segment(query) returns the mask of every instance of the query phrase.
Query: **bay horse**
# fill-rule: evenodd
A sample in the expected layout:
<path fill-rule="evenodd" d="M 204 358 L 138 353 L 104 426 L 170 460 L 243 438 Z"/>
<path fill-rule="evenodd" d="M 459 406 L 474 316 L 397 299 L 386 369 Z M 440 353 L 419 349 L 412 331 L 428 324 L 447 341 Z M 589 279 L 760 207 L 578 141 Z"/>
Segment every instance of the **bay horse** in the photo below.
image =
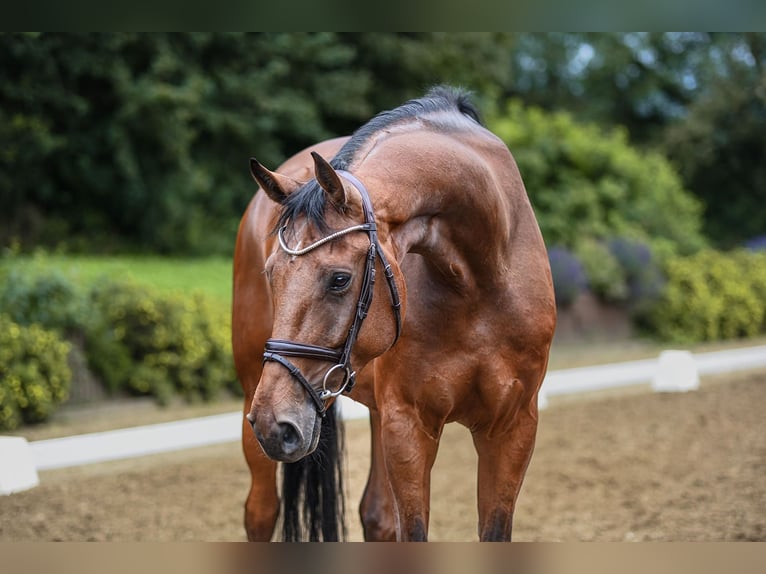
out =
<path fill-rule="evenodd" d="M 430 474 L 445 423 L 459 422 L 470 430 L 478 457 L 478 534 L 481 541 L 510 540 L 515 503 L 534 448 L 538 417 L 537 394 L 544 377 L 556 321 L 552 282 L 545 246 L 517 166 L 505 144 L 484 127 L 467 91 L 439 85 L 422 97 L 377 115 L 349 137 L 330 140 L 298 153 L 273 172 L 251 158 L 251 173 L 259 187 L 240 223 L 234 258 L 232 342 L 236 369 L 245 393 L 242 442 L 252 480 L 245 506 L 245 527 L 249 540 L 271 540 L 281 509 L 284 539 L 338 540 L 344 536 L 342 484 L 334 402 L 342 392 L 370 408 L 371 470 L 359 508 L 365 540 L 427 540 L 429 520 Z M 283 463 L 282 490 L 278 484 L 277 461 Z"/>

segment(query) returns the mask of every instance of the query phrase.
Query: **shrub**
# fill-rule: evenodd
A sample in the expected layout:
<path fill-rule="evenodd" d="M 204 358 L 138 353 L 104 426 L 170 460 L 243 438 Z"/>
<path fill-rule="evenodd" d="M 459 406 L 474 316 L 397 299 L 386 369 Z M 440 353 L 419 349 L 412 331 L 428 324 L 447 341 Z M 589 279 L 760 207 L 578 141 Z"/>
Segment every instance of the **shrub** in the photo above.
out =
<path fill-rule="evenodd" d="M 84 347 L 88 367 L 109 391 L 153 396 L 163 403 L 176 393 L 187 399 L 213 399 L 223 389 L 239 393 L 231 355 L 229 316 L 202 296 L 161 295 L 150 289 L 128 282 L 101 280 L 88 290 L 74 283 L 60 270 L 10 260 L 0 267 L 0 329 L 0 428 L 15 427 L 22 423 L 44 420 L 69 393 L 72 380 L 71 369 L 57 366 L 62 357 L 65 362 L 70 352 Z M 64 336 L 73 343 L 63 342 Z"/>
<path fill-rule="evenodd" d="M 587 288 L 588 284 L 585 272 L 581 263 L 573 254 L 563 247 L 554 247 L 548 250 L 548 254 L 554 286 L 556 304 L 560 308 L 565 308 L 571 305 L 582 292 Z"/>
<path fill-rule="evenodd" d="M 755 336 L 764 331 L 766 311 L 766 254 L 743 252 L 725 253 L 712 250 L 707 250 L 690 257 L 677 257 L 667 260 L 665 268 L 668 282 L 659 301 L 646 316 L 646 325 L 656 334 L 665 339 L 682 342 L 692 342 Z"/>
<path fill-rule="evenodd" d="M 750 239 L 744 243 L 744 247 L 752 251 L 766 251 L 766 235 L 761 235 Z"/>
<path fill-rule="evenodd" d="M 758 300 L 763 304 L 764 308 L 761 325 L 759 329 L 759 333 L 766 333 L 766 249 L 762 249 L 757 251 L 739 250 L 735 250 L 730 254 L 741 273 L 741 281 L 750 287 Z"/>
<path fill-rule="evenodd" d="M 8 270 L 0 287 L 0 312 L 6 313 L 13 321 L 23 325 L 38 323 L 46 328 L 59 330 L 64 333 L 68 333 L 81 327 L 87 315 L 84 308 L 84 298 L 81 292 L 61 271 L 54 269 L 41 274 L 30 272 L 20 265 L 13 265 Z"/>
<path fill-rule="evenodd" d="M 630 294 L 625 273 L 619 262 L 605 243 L 591 239 L 579 241 L 575 249 L 575 255 L 582 263 L 591 292 L 600 299 L 609 303 L 624 303 L 628 301 Z"/>
<path fill-rule="evenodd" d="M 224 316 L 218 316 L 201 295 L 189 297 L 161 295 L 148 288 L 131 283 L 107 281 L 95 285 L 89 297 L 93 308 L 101 318 L 91 329 L 87 337 L 88 363 L 112 391 L 125 390 L 133 394 L 154 396 L 162 403 L 167 402 L 175 392 L 189 400 L 200 399 L 209 400 L 225 389 L 236 390 L 236 381 L 230 349 L 228 319 Z"/>
<path fill-rule="evenodd" d="M 35 423 L 45 421 L 52 413 L 56 406 L 68 398 L 72 375 L 67 361 L 70 345 L 61 339 L 55 331 L 45 329 L 37 325 L 24 326 L 15 322 L 5 314 L 0 314 L 0 430 L 11 430 L 23 423 Z"/>
<path fill-rule="evenodd" d="M 661 295 L 665 281 L 661 270 L 648 245 L 640 241 L 623 238 L 613 238 L 608 243 L 609 251 L 618 263 L 624 276 L 627 287 L 627 296 L 625 301 L 632 312 L 639 314 L 645 311 Z"/>
<path fill-rule="evenodd" d="M 690 254 L 705 246 L 706 242 L 702 235 L 702 204 L 684 189 L 678 176 L 668 161 L 659 154 L 630 147 L 625 130 L 607 131 L 592 124 L 581 124 L 565 113 L 548 113 L 536 108 L 528 108 L 513 100 L 502 112 L 488 121 L 489 126 L 508 146 L 514 155 L 545 239 L 548 245 L 561 245 L 571 249 L 584 239 L 605 239 L 621 236 L 639 238 L 650 244 L 654 253 L 662 257 L 675 253 Z"/>

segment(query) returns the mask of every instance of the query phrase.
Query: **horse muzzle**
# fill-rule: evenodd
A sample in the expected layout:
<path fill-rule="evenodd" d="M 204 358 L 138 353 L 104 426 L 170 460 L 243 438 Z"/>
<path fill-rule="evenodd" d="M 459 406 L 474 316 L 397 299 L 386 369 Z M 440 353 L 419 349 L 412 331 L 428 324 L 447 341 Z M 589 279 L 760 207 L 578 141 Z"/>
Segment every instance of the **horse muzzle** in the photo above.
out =
<path fill-rule="evenodd" d="M 269 416 L 259 417 L 254 410 L 246 415 L 265 454 L 271 459 L 286 463 L 296 462 L 314 451 L 318 443 L 321 418 L 317 416 L 313 409 L 307 409 L 306 416 L 287 416 L 273 417 Z"/>

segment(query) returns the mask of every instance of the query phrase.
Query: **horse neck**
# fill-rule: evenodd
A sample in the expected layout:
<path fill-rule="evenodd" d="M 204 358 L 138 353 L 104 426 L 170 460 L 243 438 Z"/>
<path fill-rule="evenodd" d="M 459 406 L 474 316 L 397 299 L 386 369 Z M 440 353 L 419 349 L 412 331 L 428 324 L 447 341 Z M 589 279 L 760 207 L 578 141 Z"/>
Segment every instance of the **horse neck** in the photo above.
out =
<path fill-rule="evenodd" d="M 416 133 L 389 140 L 379 145 L 357 171 L 369 188 L 375 190 L 376 213 L 382 236 L 391 246 L 395 256 L 400 263 L 406 253 L 417 253 L 423 256 L 446 278 L 469 287 L 473 284 L 487 285 L 502 281 L 510 263 L 510 247 L 520 230 L 535 221 L 517 169 L 505 145 L 490 134 L 480 132 L 459 138 L 452 134 Z"/>

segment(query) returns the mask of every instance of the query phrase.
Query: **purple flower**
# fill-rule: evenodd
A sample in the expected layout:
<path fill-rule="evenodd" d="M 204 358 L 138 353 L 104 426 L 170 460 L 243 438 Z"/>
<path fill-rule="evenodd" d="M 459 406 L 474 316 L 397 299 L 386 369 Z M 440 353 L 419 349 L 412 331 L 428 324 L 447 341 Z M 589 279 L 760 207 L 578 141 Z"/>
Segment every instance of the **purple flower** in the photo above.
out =
<path fill-rule="evenodd" d="M 583 266 L 575 256 L 565 248 L 556 246 L 550 249 L 548 253 L 554 287 L 557 306 L 563 308 L 572 304 L 580 293 L 587 289 L 588 283 Z"/>
<path fill-rule="evenodd" d="M 762 251 L 766 250 L 766 235 L 757 236 L 752 238 L 744 243 L 745 248 L 751 251 Z"/>
<path fill-rule="evenodd" d="M 658 265 L 653 259 L 652 253 L 648 245 L 636 240 L 624 238 L 613 238 L 608 243 L 608 248 L 617 260 L 624 271 L 629 290 L 628 306 L 635 312 L 645 308 L 660 296 L 665 284 L 665 279 Z"/>
<path fill-rule="evenodd" d="M 608 243 L 608 248 L 628 275 L 637 275 L 651 263 L 652 257 L 651 251 L 647 245 L 637 241 L 624 238 L 613 238 Z"/>

